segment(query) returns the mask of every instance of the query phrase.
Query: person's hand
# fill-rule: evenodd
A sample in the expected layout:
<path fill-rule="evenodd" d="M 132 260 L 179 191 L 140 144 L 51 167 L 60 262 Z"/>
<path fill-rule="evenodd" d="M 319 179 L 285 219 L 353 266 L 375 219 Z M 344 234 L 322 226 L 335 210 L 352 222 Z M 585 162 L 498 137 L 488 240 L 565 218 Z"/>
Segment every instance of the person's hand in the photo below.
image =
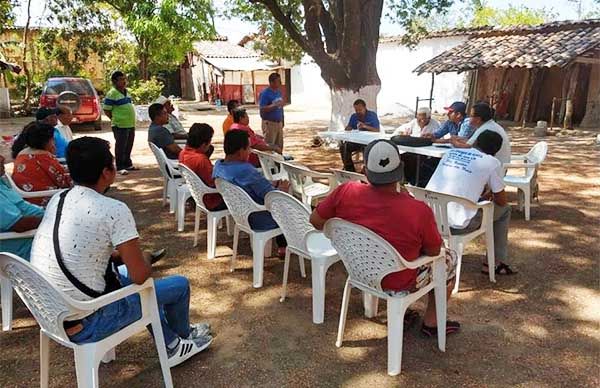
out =
<path fill-rule="evenodd" d="M 357 129 L 362 129 L 364 125 L 364 123 L 360 122 L 358 122 L 357 125 Z"/>
<path fill-rule="evenodd" d="M 272 147 L 272 151 L 277 152 L 275 153 L 281 154 L 282 152 L 282 148 L 278 146 L 274 145 Z"/>
<path fill-rule="evenodd" d="M 451 145 L 455 147 L 460 147 L 463 143 L 461 139 L 457 137 L 451 137 L 450 142 Z"/>
<path fill-rule="evenodd" d="M 214 146 L 211 144 L 208 148 L 206 152 L 206 156 L 209 158 L 210 158 L 214 151 Z"/>
<path fill-rule="evenodd" d="M 433 139 L 434 137 L 432 133 L 425 133 L 420 136 L 423 138 Z"/>
<path fill-rule="evenodd" d="M 288 192 L 289 190 L 289 185 L 290 187 L 289 181 L 280 180 L 277 185 L 276 188 L 281 191 Z"/>

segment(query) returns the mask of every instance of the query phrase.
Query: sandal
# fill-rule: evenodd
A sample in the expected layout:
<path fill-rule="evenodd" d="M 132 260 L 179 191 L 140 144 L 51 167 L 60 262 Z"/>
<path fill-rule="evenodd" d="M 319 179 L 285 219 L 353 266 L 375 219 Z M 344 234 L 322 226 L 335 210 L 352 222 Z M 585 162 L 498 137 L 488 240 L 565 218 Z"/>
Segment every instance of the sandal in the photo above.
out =
<path fill-rule="evenodd" d="M 156 263 L 164 257 L 166 253 L 166 249 L 160 249 L 150 253 L 151 261 L 152 264 Z"/>
<path fill-rule="evenodd" d="M 488 264 L 484 262 L 483 264 L 482 262 L 483 269 L 481 271 L 482 274 L 489 275 L 489 268 Z"/>
<path fill-rule="evenodd" d="M 460 330 L 460 323 L 455 321 L 447 321 L 446 324 L 446 335 L 448 335 L 456 333 Z M 436 337 L 437 337 L 438 333 L 437 327 L 430 327 L 423 324 L 421 330 L 422 334 L 429 338 Z"/>
<path fill-rule="evenodd" d="M 501 263 L 496 266 L 495 270 L 495 274 L 500 275 L 514 275 L 518 273 L 518 271 L 512 269 L 509 265 L 502 263 Z"/>
<path fill-rule="evenodd" d="M 418 320 L 419 316 L 418 312 L 416 310 L 408 309 L 407 309 L 404 316 L 403 323 L 403 327 L 404 331 L 406 331 L 410 329 L 415 323 Z"/>

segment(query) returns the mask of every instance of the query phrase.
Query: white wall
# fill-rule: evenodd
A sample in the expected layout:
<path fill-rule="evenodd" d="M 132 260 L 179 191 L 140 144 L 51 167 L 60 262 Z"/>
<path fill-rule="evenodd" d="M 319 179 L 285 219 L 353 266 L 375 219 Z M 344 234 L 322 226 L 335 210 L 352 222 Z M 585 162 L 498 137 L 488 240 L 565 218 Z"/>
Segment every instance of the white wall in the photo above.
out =
<path fill-rule="evenodd" d="M 413 71 L 417 66 L 442 52 L 466 41 L 466 37 L 448 37 L 424 40 L 412 51 L 398 43 L 380 43 L 377 57 L 377 66 L 382 85 L 377 101 L 379 115 L 391 114 L 399 116 L 414 114 L 415 100 L 417 96 L 425 98 L 429 97 L 431 81 L 431 74 L 427 73 L 418 76 Z M 321 77 L 319 68 L 310 57 L 306 56 L 300 65 L 293 66 L 291 71 L 292 91 L 292 100 L 294 105 L 310 107 L 331 107 L 329 88 Z M 433 110 L 441 112 L 445 106 L 456 100 L 464 100 L 465 82 L 465 74 L 449 73 L 444 73 L 436 76 L 434 90 L 434 97 Z"/>

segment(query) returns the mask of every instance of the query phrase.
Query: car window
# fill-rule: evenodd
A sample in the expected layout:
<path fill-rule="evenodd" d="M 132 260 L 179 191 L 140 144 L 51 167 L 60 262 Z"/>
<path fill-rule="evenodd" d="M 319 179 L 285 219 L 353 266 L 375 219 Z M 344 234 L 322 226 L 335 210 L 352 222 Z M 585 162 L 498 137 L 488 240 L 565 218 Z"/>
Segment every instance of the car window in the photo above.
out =
<path fill-rule="evenodd" d="M 85 80 L 70 80 L 59 79 L 55 80 L 51 80 L 47 81 L 45 91 L 46 94 L 59 94 L 65 91 L 71 91 L 76 93 L 79 95 L 93 95 L 94 93 L 92 88 L 90 84 Z"/>

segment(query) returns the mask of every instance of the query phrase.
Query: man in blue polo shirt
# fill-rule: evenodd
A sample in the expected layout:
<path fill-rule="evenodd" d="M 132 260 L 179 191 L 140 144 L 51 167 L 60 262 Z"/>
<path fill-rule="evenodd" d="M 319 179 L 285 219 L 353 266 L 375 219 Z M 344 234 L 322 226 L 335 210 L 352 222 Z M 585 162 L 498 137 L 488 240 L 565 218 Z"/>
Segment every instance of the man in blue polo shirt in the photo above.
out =
<path fill-rule="evenodd" d="M 456 101 L 449 106 L 444 108 L 447 112 L 448 120 L 444 122 L 440 128 L 427 137 L 432 137 L 435 139 L 439 139 L 435 142 L 449 142 L 449 139 L 441 139 L 445 136 L 449 134 L 452 136 L 460 136 L 468 139 L 474 130 L 470 125 L 470 121 L 466 114 L 466 105 L 464 102 Z"/>
<path fill-rule="evenodd" d="M 284 103 L 283 97 L 280 90 L 282 84 L 280 75 L 276 73 L 269 74 L 269 87 L 263 90 L 260 94 L 259 98 L 260 114 L 262 121 L 262 131 L 266 142 L 271 145 L 278 146 L 282 151 L 284 144 L 283 137 L 284 115 L 283 107 Z"/>
<path fill-rule="evenodd" d="M 347 131 L 354 130 L 378 132 L 380 129 L 380 125 L 378 117 L 376 113 L 367 109 L 366 102 L 361 99 L 357 99 L 353 104 L 355 111 L 351 116 L 345 130 Z M 355 170 L 354 164 L 352 160 L 352 154 L 358 151 L 363 152 L 365 145 L 349 142 L 340 142 L 340 152 L 344 167 L 344 170 L 354 172 Z"/>

